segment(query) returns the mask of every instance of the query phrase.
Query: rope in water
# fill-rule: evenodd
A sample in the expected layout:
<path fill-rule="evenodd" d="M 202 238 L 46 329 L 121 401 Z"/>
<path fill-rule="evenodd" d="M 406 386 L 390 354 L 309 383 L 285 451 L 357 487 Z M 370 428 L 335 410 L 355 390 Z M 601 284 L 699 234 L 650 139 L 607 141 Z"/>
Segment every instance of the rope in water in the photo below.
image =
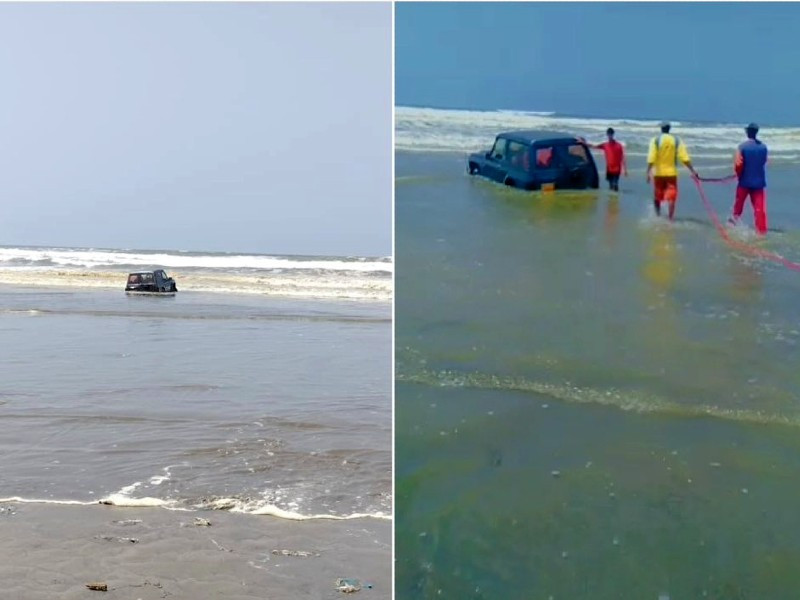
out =
<path fill-rule="evenodd" d="M 731 238 L 728 231 L 720 221 L 716 212 L 707 197 L 702 186 L 702 182 L 713 183 L 724 183 L 738 179 L 736 175 L 717 178 L 707 178 L 693 177 L 697 189 L 706 210 L 715 227 L 722 238 L 729 246 L 743 252 L 780 263 L 790 269 L 800 272 L 800 264 L 791 261 L 777 254 L 741 241 Z"/>

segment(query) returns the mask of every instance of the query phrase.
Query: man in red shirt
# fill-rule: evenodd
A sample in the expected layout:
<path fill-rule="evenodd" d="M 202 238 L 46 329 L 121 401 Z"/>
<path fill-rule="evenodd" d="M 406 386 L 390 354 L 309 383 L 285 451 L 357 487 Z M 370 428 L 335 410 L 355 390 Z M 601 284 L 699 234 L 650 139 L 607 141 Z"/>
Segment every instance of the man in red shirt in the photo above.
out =
<path fill-rule="evenodd" d="M 610 126 L 607 130 L 608 141 L 598 144 L 592 144 L 587 142 L 581 138 L 590 148 L 602 149 L 604 151 L 606 163 L 606 178 L 609 183 L 609 188 L 613 191 L 619 191 L 619 179 L 621 174 L 628 175 L 624 149 L 623 145 L 614 139 L 615 131 Z"/>

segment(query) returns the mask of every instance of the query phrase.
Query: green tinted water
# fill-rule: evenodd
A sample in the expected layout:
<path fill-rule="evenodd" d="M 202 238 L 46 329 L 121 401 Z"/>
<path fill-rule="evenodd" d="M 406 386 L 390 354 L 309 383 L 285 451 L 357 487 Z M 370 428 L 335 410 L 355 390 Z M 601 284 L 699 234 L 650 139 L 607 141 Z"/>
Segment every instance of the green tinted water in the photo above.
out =
<path fill-rule="evenodd" d="M 641 172 L 633 171 L 618 199 L 603 191 L 531 195 L 465 176 L 460 156 L 397 155 L 396 213 L 396 438 L 397 598 L 757 598 L 793 598 L 800 536 L 796 536 L 800 431 L 797 296 L 800 273 L 731 252 L 712 228 L 689 178 L 683 177 L 677 223 L 667 224 L 649 214 L 649 193 Z M 793 201 L 791 169 L 773 171 L 769 196 L 772 226 L 783 230 L 758 243 L 746 230 L 735 235 L 800 261 L 800 212 Z M 721 213 L 729 210 L 731 186 L 708 186 L 709 197 Z"/>

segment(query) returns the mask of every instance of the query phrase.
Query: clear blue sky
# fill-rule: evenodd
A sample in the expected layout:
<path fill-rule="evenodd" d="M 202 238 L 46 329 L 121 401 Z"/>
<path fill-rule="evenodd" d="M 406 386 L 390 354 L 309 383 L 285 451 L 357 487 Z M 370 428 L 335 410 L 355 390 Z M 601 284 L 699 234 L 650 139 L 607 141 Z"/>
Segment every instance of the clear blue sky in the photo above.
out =
<path fill-rule="evenodd" d="M 536 3 L 397 3 L 396 8 L 396 104 L 453 108 L 549 110 L 580 116 L 639 117 L 738 122 L 754 121 L 775 125 L 800 124 L 800 3 Z"/>
<path fill-rule="evenodd" d="M 133 3 L 0 4 L 0 244 L 183 249 L 274 253 L 385 255 L 391 254 L 391 4 Z"/>

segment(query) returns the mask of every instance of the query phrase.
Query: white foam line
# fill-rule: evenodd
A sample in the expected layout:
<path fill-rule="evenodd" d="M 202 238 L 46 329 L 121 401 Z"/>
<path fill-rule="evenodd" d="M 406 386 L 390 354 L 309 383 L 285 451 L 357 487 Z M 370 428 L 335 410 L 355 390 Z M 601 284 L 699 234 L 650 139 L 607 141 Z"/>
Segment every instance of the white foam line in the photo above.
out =
<path fill-rule="evenodd" d="M 100 503 L 110 504 L 115 506 L 132 507 L 172 507 L 174 502 L 152 497 L 134 498 L 128 496 L 122 493 L 116 493 L 101 499 Z"/>
<path fill-rule="evenodd" d="M 150 485 L 159 485 L 162 483 L 171 479 L 171 473 L 170 469 L 171 469 L 173 465 L 168 466 L 163 468 L 164 475 L 158 475 L 151 477 L 149 481 Z"/>
<path fill-rule="evenodd" d="M 38 504 L 74 505 L 94 505 L 99 503 L 95 501 L 58 500 L 36 499 L 24 498 L 16 496 L 14 497 L 0 498 L 0 504 L 11 503 Z"/>
<path fill-rule="evenodd" d="M 274 516 L 282 519 L 303 521 L 308 520 L 348 520 L 370 518 L 384 520 L 391 520 L 391 516 L 380 513 L 357 513 L 342 516 L 338 515 L 326 515 L 322 514 L 314 515 L 306 515 L 284 510 L 274 506 L 265 506 L 253 511 L 239 510 L 234 509 L 230 512 L 242 512 L 248 514 Z"/>
<path fill-rule="evenodd" d="M 81 506 L 109 505 L 123 507 L 137 507 L 146 508 L 153 507 L 179 511 L 192 511 L 188 509 L 175 506 L 173 501 L 166 501 L 161 499 L 148 497 L 142 498 L 131 498 L 118 494 L 113 494 L 100 500 L 85 501 L 71 500 L 57 500 L 47 499 L 25 498 L 17 496 L 13 497 L 0 498 L 0 504 L 18 503 L 19 504 L 49 504 L 58 505 Z"/>
<path fill-rule="evenodd" d="M 45 504 L 79 506 L 111 505 L 119 507 L 140 508 L 160 508 L 168 510 L 192 512 L 191 509 L 176 507 L 174 502 L 151 497 L 137 498 L 131 498 L 117 494 L 113 494 L 98 501 L 54 500 L 14 497 L 0 498 L 0 504 L 18 503 L 23 504 Z M 306 515 L 282 509 L 272 505 L 266 505 L 251 510 L 238 506 L 233 508 L 228 512 L 261 516 L 273 516 L 281 519 L 298 521 L 317 520 L 344 520 L 367 519 L 392 520 L 391 516 L 380 512 L 374 513 L 355 513 L 348 515 L 328 515 L 324 514 Z M 237 502 L 234 500 L 221 499 L 214 503 Z M 196 505 L 195 508 L 204 508 L 204 505 Z"/>
<path fill-rule="evenodd" d="M 128 486 L 123 487 L 120 491 L 119 493 L 126 496 L 130 494 L 134 491 L 140 486 L 142 485 L 142 482 L 136 482 Z"/>
<path fill-rule="evenodd" d="M 370 518 L 385 520 L 391 520 L 391 516 L 385 514 L 380 512 L 374 513 L 356 513 L 348 515 L 330 515 L 324 514 L 306 515 L 292 511 L 285 510 L 273 505 L 259 505 L 253 508 L 251 503 L 244 503 L 240 500 L 233 498 L 220 498 L 209 504 L 213 509 L 215 507 L 220 509 L 230 507 L 228 512 L 264 516 L 272 516 L 288 520 L 304 521 L 307 520 L 346 520 Z M 198 508 L 204 507 L 208 507 L 208 505 L 198 505 Z"/>

